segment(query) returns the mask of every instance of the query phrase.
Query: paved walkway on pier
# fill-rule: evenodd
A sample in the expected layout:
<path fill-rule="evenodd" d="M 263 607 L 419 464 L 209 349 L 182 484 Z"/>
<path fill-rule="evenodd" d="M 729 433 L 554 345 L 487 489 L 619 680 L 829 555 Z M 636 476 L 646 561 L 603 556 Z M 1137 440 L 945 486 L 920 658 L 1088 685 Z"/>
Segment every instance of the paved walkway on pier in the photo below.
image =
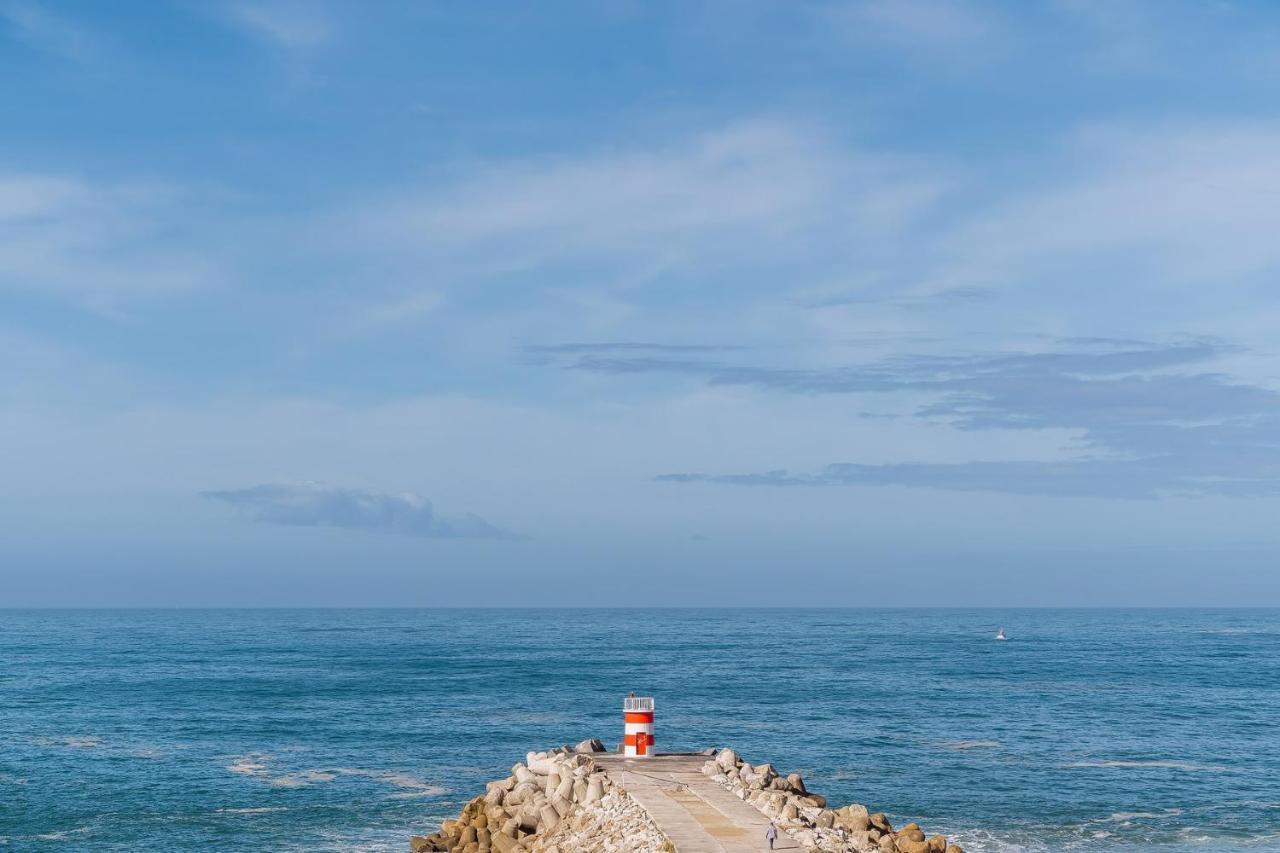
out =
<path fill-rule="evenodd" d="M 643 759 L 628 759 L 616 754 L 593 755 L 598 764 L 645 809 L 680 853 L 752 853 L 769 850 L 765 836 L 769 820 L 753 806 L 739 799 L 700 771 L 708 756 L 660 755 Z M 800 850 L 794 839 L 780 831 L 775 850 Z"/>

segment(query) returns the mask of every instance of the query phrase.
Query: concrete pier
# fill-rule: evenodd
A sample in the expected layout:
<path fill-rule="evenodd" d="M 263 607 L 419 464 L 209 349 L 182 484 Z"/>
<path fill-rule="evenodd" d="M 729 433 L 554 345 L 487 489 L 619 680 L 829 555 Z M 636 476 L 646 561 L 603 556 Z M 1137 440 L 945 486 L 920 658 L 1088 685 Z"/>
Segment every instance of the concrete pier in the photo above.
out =
<path fill-rule="evenodd" d="M 738 798 L 700 771 L 708 757 L 704 755 L 657 755 L 640 759 L 629 758 L 616 754 L 598 754 L 592 757 L 651 817 L 680 853 L 753 853 L 770 850 L 765 836 L 769 821 L 759 810 Z M 800 850 L 795 841 L 780 830 L 775 850 Z"/>

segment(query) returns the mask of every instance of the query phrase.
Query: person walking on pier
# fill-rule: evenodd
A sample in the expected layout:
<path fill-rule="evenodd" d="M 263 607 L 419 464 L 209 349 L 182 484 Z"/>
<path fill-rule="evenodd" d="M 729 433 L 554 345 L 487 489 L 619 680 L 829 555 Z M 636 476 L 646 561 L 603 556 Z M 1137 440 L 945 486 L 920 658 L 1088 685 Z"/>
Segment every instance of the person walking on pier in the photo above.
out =
<path fill-rule="evenodd" d="M 778 834 L 775 824 L 771 820 L 765 834 L 765 837 L 768 842 L 770 850 L 774 849 L 775 842 Z"/>

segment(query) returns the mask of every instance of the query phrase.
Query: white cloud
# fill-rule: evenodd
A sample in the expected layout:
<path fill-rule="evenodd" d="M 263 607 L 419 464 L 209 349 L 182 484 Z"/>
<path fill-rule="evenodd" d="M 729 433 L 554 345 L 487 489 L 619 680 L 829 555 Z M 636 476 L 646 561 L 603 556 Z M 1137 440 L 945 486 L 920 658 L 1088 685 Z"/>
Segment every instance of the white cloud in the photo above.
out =
<path fill-rule="evenodd" d="M 750 125 L 696 137 L 686 143 L 654 151 L 641 150 L 547 162 L 486 166 L 481 174 L 437 196 L 407 200 L 391 207 L 376 227 L 388 226 L 429 240 L 467 242 L 507 235 L 548 235 L 562 244 L 627 244 L 681 232 L 773 224 L 791 225 L 794 215 L 805 210 L 821 188 L 821 158 L 810 158 L 809 144 L 794 132 L 780 126 Z"/>
<path fill-rule="evenodd" d="M 1280 243 L 1275 236 L 1275 223 L 1280 220 L 1280 126 L 1200 125 L 1129 129 L 1099 128 L 1084 133 L 1062 163 L 1053 166 L 1054 179 L 988 208 L 954 232 L 949 249 L 951 260 L 988 282 L 1016 283 L 1060 269 L 1063 264 L 1109 258 L 1123 258 L 1113 266 L 1134 279 L 1147 272 L 1162 282 L 1226 285 L 1280 265 Z M 1133 282 L 1111 278 L 1107 286 L 1125 288 Z"/>
<path fill-rule="evenodd" d="M 236 22 L 256 33 L 286 48 L 305 48 L 318 46 L 330 41 L 333 36 L 333 24 L 316 3 L 289 2 L 280 0 L 245 0 L 231 4 L 227 9 Z"/>
<path fill-rule="evenodd" d="M 40 49 L 77 61 L 89 60 L 102 49 L 99 38 L 71 19 L 50 12 L 44 5 L 32 2 L 10 2 L 0 4 L 0 20 L 4 20 L 19 38 Z"/>
<path fill-rule="evenodd" d="M 746 264 L 757 258 L 792 253 L 818 233 L 838 232 L 837 244 L 874 238 L 905 224 L 933 206 L 946 183 L 923 163 L 837 145 L 816 128 L 780 121 L 740 122 L 664 145 L 583 154 L 578 157 L 481 164 L 448 185 L 421 188 L 359 207 L 341 220 L 340 231 L 355 235 L 364 250 L 390 251 L 456 263 L 466 275 L 502 275 L 556 263 L 597 264 L 607 268 L 609 277 L 679 265 L 685 269 L 710 261 Z"/>
<path fill-rule="evenodd" d="M 307 527 L 332 527 L 433 538 L 515 539 L 520 537 L 494 526 L 476 515 L 442 516 L 435 511 L 432 502 L 414 493 L 384 493 L 309 482 L 297 484 L 265 484 L 245 488 L 202 492 L 202 497 L 231 504 L 250 519 L 261 523 Z"/>
<path fill-rule="evenodd" d="M 928 59 L 962 60 L 965 64 L 983 62 L 1004 46 L 1003 24 L 989 8 L 981 9 L 963 0 L 860 0 L 850 3 L 838 3 L 824 8 L 824 16 L 844 38 L 857 43 L 883 44 Z"/>
<path fill-rule="evenodd" d="M 97 184 L 66 176 L 0 173 L 0 290 L 23 291 L 102 310 L 111 310 L 126 298 L 190 288 L 208 281 L 213 274 L 208 262 L 172 237 L 172 228 L 181 211 L 183 199 L 172 190 L 159 186 Z"/>

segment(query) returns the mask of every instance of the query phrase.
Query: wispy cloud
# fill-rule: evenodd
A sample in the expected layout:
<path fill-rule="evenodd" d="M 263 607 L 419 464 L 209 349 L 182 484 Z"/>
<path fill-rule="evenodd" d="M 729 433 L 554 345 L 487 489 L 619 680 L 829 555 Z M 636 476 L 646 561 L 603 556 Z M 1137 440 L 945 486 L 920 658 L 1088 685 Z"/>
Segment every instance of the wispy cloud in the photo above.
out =
<path fill-rule="evenodd" d="M 623 356 L 623 361 L 631 360 L 641 355 L 644 361 L 662 363 L 661 359 L 677 354 L 695 355 L 738 351 L 746 348 L 736 345 L 656 343 L 647 342 L 596 342 L 592 343 L 572 343 L 529 345 L 522 348 L 526 363 L 537 365 L 555 364 L 570 356 L 586 357 L 587 363 L 603 363 L 615 356 Z M 699 363 L 695 361 L 688 364 L 695 365 Z"/>
<path fill-rule="evenodd" d="M 613 352 L 709 352 L 745 349 L 738 345 L 698 344 L 680 344 L 641 342 L 597 342 L 595 343 L 571 343 L 536 345 L 529 345 L 524 348 L 526 352 L 551 355 L 563 354 Z"/>
<path fill-rule="evenodd" d="M 182 207 L 182 194 L 171 188 L 153 185 L 104 185 L 66 176 L 22 173 L 0 174 L 0 289 L 27 291 L 93 308 L 111 309 L 122 299 L 189 288 L 209 282 L 214 268 L 202 254 L 185 246 L 172 232 Z"/>
<path fill-rule="evenodd" d="M 897 485 L 959 490 L 1149 498 L 1162 493 L 1239 494 L 1280 493 L 1280 392 L 1198 368 L 1231 350 L 1219 342 L 1200 340 L 1161 345 L 1117 347 L 1114 342 L 1091 340 L 1073 349 L 960 356 L 904 356 L 853 367 L 813 369 L 750 366 L 696 358 L 579 354 L 569 356 L 564 367 L 616 375 L 664 373 L 698 378 L 712 385 L 736 385 L 801 394 L 883 395 L 902 392 L 926 400 L 914 410 L 917 419 L 944 423 L 961 430 L 1067 430 L 1078 436 L 1074 457 L 1063 460 L 968 461 L 949 464 L 865 464 L 843 461 L 811 474 L 772 469 L 760 472 L 717 474 L 694 472 L 661 475 L 661 481 L 770 486 L 819 485 Z"/>
<path fill-rule="evenodd" d="M 627 354 L 610 351 L 566 351 L 558 366 L 569 369 L 618 374 L 645 373 L 673 373 L 697 376 L 714 385 L 741 385 L 800 393 L 854 393 L 908 391 L 936 392 L 950 395 L 956 407 L 952 414 L 960 415 L 965 406 L 977 406 L 980 398 L 988 401 L 993 415 L 1002 391 L 1043 380 L 1069 380 L 1084 377 L 1112 377 L 1203 362 L 1221 355 L 1225 348 L 1217 342 L 1193 341 L 1184 343 L 1104 351 L 1053 351 L 944 356 L 928 355 L 905 355 L 867 364 L 827 368 L 798 368 L 761 366 L 700 358 L 670 358 L 658 353 Z M 1220 376 L 1208 376 L 1212 382 L 1228 385 Z"/>
<path fill-rule="evenodd" d="M 314 2 L 292 2 L 288 0 L 241 0 L 230 4 L 227 8 L 232 19 L 252 32 L 286 48 L 304 48 L 320 46 L 331 40 L 334 34 L 334 26 L 321 4 Z"/>
<path fill-rule="evenodd" d="M 991 6 L 984 7 L 961 0 L 855 0 L 851 2 L 832 3 L 822 7 L 823 16 L 833 31 L 845 39 L 860 44 L 880 44 L 905 51 L 917 58 L 968 63 L 987 60 L 1003 45 L 1004 26 Z"/>
<path fill-rule="evenodd" d="M 0 18 L 18 38 L 37 48 L 67 59 L 83 61 L 91 58 L 101 50 L 101 39 L 78 22 L 61 14 L 53 12 L 44 4 L 33 2 L 0 2 Z"/>
<path fill-rule="evenodd" d="M 341 230 L 358 235 L 364 246 L 422 257 L 464 259 L 502 273 L 557 263 L 614 264 L 678 257 L 691 264 L 794 249 L 789 239 L 802 236 L 805 228 L 828 228 L 835 222 L 844 234 L 883 232 L 928 207 L 942 190 L 942 182 L 916 162 L 831 145 L 821 132 L 795 123 L 766 119 L 740 122 L 672 142 L 572 157 L 486 163 L 468 179 L 376 200 L 341 220 Z"/>
<path fill-rule="evenodd" d="M 317 483 L 267 484 L 240 489 L 201 492 L 203 497 L 233 505 L 246 517 L 257 522 L 294 526 L 320 526 L 392 533 L 429 538 L 517 539 L 522 537 L 497 527 L 476 515 L 442 516 L 436 513 L 430 501 L 413 493 L 392 494 L 344 488 Z"/>
<path fill-rule="evenodd" d="M 1080 264 L 1114 263 L 1119 257 L 1128 269 L 1145 273 L 1164 287 L 1188 282 L 1221 285 L 1280 268 L 1280 243 L 1274 239 L 1274 224 L 1280 215 L 1280 127 L 1267 124 L 1185 124 L 1160 127 L 1085 127 L 1075 137 L 1061 164 L 1066 179 L 1024 189 L 1005 201 L 992 204 L 955 228 L 942 246 L 941 261 L 950 272 L 988 285 L 994 280 L 1010 286 L 1063 269 L 1074 275 Z"/>
<path fill-rule="evenodd" d="M 1246 464 L 1233 464 L 1225 455 L 1196 459 L 1170 455 L 1148 456 L 1136 459 L 1100 458 L 1063 461 L 977 461 L 958 463 L 910 463 L 880 464 L 834 463 L 815 473 L 796 473 L 780 470 L 751 474 L 711 474 L 691 473 L 658 475 L 657 481 L 681 483 L 710 483 L 741 486 L 892 486 L 968 492 L 995 492 L 1044 496 L 1149 499 L 1168 494 L 1245 496 L 1280 495 L 1280 421 L 1266 424 L 1267 448 L 1252 448 Z"/>

